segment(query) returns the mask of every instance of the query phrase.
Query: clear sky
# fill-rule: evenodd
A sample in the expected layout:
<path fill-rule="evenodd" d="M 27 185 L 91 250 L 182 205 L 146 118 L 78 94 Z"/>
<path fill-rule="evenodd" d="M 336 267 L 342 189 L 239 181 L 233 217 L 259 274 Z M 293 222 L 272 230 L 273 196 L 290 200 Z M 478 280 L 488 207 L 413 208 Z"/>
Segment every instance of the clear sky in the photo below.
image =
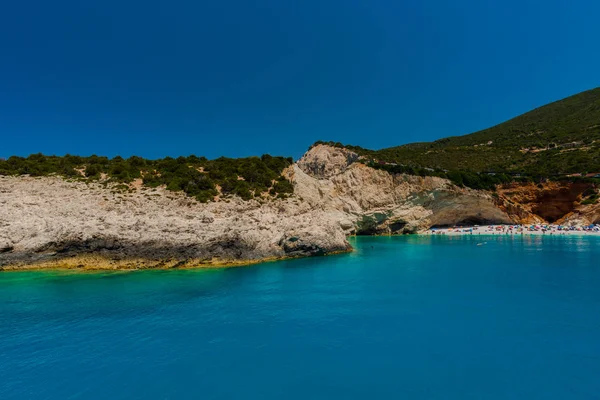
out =
<path fill-rule="evenodd" d="M 532 108 L 600 85 L 600 0 L 566 0 L 211 0 L 134 1 L 130 0 L 21 0 L 3 2 L 0 11 L 0 157 L 33 153 L 161 157 L 195 154 L 211 158 L 223 155 L 233 157 L 267 153 L 298 157 L 316 140 L 333 140 L 373 149 L 467 133 L 499 123 Z"/>

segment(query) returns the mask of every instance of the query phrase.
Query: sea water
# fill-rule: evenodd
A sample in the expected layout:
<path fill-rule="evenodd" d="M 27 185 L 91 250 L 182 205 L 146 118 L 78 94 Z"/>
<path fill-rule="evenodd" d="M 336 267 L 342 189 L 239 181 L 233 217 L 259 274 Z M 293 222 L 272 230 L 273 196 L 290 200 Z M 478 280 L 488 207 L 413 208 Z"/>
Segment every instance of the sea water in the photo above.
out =
<path fill-rule="evenodd" d="M 600 396 L 600 238 L 577 237 L 408 237 L 352 238 L 356 251 L 350 254 L 296 260 L 225 269 L 96 273 L 40 272 L 0 272 L 0 399 L 453 399 L 591 399 Z"/>

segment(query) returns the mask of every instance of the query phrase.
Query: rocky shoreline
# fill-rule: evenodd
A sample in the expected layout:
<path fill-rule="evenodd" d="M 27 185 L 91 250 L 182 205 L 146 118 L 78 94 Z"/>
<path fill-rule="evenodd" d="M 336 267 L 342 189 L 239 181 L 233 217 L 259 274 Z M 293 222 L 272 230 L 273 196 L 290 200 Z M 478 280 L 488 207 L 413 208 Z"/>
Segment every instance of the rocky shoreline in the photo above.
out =
<path fill-rule="evenodd" d="M 272 257 L 250 260 L 244 259 L 240 260 L 196 259 L 167 258 L 163 259 L 135 258 L 116 259 L 113 255 L 102 256 L 96 253 L 88 253 L 55 259 L 47 260 L 10 263 L 0 267 L 0 271 L 60 270 L 83 271 L 104 271 L 115 270 L 132 271 L 152 269 L 161 269 L 165 270 L 176 269 L 221 268 L 244 267 L 262 263 L 279 261 L 319 255 L 312 255 Z M 350 252 L 354 249 L 350 247 L 344 250 L 334 251 L 322 254 L 328 256 Z"/>
<path fill-rule="evenodd" d="M 311 210 L 296 199 L 278 200 L 262 204 L 257 201 L 245 202 L 239 199 L 205 204 L 197 203 L 181 194 L 169 192 L 164 189 L 150 190 L 141 189 L 125 193 L 111 190 L 100 185 L 66 181 L 60 178 L 0 177 L 0 206 L 4 212 L 0 216 L 0 269 L 33 268 L 78 268 L 81 264 L 88 268 L 107 269 L 158 268 L 178 266 L 218 266 L 246 264 L 278 259 L 328 254 L 351 249 L 339 227 L 326 222 L 313 227 L 313 221 L 322 219 L 320 210 Z"/>
<path fill-rule="evenodd" d="M 346 149 L 317 144 L 284 173 L 294 186 L 294 195 L 286 199 L 264 199 L 245 201 L 235 197 L 202 204 L 178 192 L 172 192 L 161 187 L 153 189 L 134 185 L 124 191 L 108 184 L 70 181 L 57 177 L 0 176 L 0 269 L 50 268 L 105 269 L 176 268 L 245 265 L 271 260 L 322 255 L 352 251 L 346 236 L 414 233 L 423 232 L 433 226 L 522 223 L 529 219 L 537 223 L 544 219 L 535 213 L 539 208 L 534 197 L 524 190 L 508 189 L 499 191 L 500 195 L 458 187 L 445 179 L 395 174 L 367 167 L 356 154 Z M 546 202 L 545 215 L 564 214 L 562 222 L 576 224 L 598 223 L 600 212 L 599 206 L 579 206 L 571 194 L 563 200 L 558 196 L 548 205 L 548 192 L 552 189 L 559 193 L 565 189 L 558 187 L 540 191 L 539 198 Z"/>

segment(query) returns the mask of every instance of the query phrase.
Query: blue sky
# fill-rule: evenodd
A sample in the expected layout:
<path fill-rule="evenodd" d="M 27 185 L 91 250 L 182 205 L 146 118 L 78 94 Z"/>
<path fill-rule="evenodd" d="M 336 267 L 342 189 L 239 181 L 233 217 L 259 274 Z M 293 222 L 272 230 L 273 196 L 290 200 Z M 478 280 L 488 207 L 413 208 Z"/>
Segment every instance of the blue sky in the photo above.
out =
<path fill-rule="evenodd" d="M 194 154 L 212 157 L 258 155 L 266 153 L 298 157 L 316 140 L 330 140 L 376 148 L 469 133 L 498 123 L 533 108 L 600 85 L 600 1 L 477 0 L 385 0 L 268 0 L 160 1 L 151 0 L 57 1 L 22 0 L 3 3 L 0 9 L 0 157 L 34 153 L 161 157 Z"/>

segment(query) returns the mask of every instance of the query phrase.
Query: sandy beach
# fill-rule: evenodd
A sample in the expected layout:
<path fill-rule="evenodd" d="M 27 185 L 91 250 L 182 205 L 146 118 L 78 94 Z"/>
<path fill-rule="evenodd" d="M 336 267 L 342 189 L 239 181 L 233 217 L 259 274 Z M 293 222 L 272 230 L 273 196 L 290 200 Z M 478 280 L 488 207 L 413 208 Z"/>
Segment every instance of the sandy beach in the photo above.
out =
<path fill-rule="evenodd" d="M 424 234 L 429 235 L 579 235 L 600 236 L 600 225 L 576 226 L 549 225 L 543 224 L 541 225 L 492 225 L 465 227 L 435 228 L 428 229 Z"/>

